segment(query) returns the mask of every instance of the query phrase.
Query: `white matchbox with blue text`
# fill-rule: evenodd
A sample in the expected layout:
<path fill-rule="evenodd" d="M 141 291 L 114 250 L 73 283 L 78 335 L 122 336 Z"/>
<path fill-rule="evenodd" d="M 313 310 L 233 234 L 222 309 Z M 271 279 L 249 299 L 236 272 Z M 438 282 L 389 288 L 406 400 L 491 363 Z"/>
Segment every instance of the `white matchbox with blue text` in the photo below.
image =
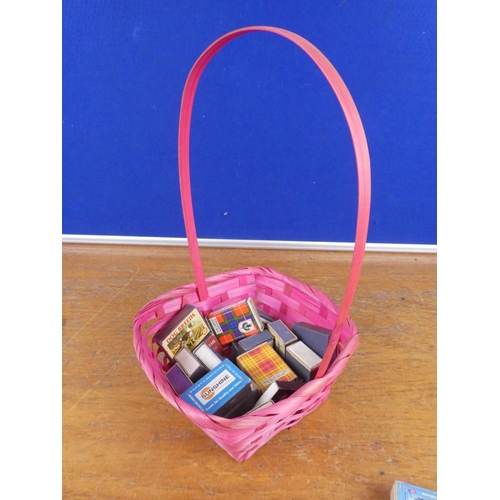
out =
<path fill-rule="evenodd" d="M 205 413 L 224 417 L 233 408 L 244 399 L 252 392 L 251 379 L 246 375 L 229 360 L 226 359 L 218 365 L 181 395 L 182 399 L 191 404 Z"/>

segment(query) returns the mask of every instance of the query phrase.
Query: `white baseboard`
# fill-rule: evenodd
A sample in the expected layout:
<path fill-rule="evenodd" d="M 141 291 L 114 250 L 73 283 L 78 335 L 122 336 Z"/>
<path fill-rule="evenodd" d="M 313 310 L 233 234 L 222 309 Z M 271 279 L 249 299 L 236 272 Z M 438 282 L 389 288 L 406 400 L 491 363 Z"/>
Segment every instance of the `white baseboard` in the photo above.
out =
<path fill-rule="evenodd" d="M 199 238 L 199 247 L 239 248 L 260 249 L 318 250 L 335 251 L 352 251 L 355 244 L 346 242 L 321 242 L 299 241 L 255 240 L 209 239 Z M 151 237 L 121 236 L 89 235 L 71 235 L 67 234 L 62 236 L 62 243 L 93 244 L 133 245 L 180 246 L 187 246 L 187 238 Z M 366 252 L 388 252 L 411 253 L 437 253 L 437 245 L 408 244 L 366 243 Z"/>

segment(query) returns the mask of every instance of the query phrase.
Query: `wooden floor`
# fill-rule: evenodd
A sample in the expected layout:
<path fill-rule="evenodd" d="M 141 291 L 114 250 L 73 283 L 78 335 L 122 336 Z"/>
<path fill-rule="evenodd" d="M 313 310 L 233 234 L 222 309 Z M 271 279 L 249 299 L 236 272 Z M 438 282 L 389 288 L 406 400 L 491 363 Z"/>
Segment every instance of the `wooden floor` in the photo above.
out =
<path fill-rule="evenodd" d="M 83 245 L 63 245 L 63 499 L 172 499 L 223 498 L 388 500 L 392 482 L 398 479 L 432 489 L 437 488 L 436 429 L 436 255 L 367 253 L 351 315 L 360 333 L 360 345 L 337 380 L 326 402 L 292 429 L 282 431 L 246 462 L 237 463 L 180 413 L 176 412 L 152 387 L 137 360 L 131 338 L 134 313 L 156 296 L 194 280 L 187 248 Z M 338 252 L 262 250 L 201 249 L 206 275 L 253 265 L 268 266 L 317 287 L 340 303 L 346 284 L 351 254 Z"/>

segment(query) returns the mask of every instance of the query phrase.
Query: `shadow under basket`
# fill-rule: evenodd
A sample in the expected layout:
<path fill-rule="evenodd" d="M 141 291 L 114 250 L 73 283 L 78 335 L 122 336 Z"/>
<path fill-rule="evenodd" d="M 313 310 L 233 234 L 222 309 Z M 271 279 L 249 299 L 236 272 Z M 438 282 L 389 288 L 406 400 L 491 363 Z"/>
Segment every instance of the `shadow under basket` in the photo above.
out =
<path fill-rule="evenodd" d="M 272 269 L 263 267 L 249 267 L 237 271 L 227 272 L 208 278 L 208 299 L 200 301 L 195 283 L 175 289 L 150 302 L 136 315 L 134 323 L 134 344 L 139 361 L 150 382 L 170 404 L 200 428 L 233 458 L 238 461 L 245 461 L 281 430 L 293 427 L 304 417 L 315 409 L 326 399 L 335 380 L 358 345 L 358 332 L 352 320 L 348 317 L 340 334 L 339 353 L 323 377 L 310 381 L 288 398 L 268 407 L 245 416 L 229 419 L 205 414 L 176 395 L 165 378 L 162 363 L 157 357 L 151 341 L 155 333 L 176 313 L 185 305 L 191 304 L 197 307 L 203 315 L 217 308 L 251 297 L 257 307 L 290 325 L 302 321 L 333 329 L 338 317 L 339 307 L 326 295 L 313 287 Z"/>
<path fill-rule="evenodd" d="M 244 28 L 228 33 L 211 44 L 199 57 L 190 72 L 185 85 L 181 103 L 178 140 L 180 188 L 184 220 L 195 282 L 175 289 L 151 301 L 135 315 L 133 332 L 135 349 L 140 364 L 150 381 L 164 399 L 201 429 L 232 457 L 238 461 L 245 461 L 281 430 L 291 428 L 320 405 L 327 397 L 331 387 L 358 345 L 358 332 L 348 313 L 355 293 L 362 264 L 368 229 L 370 198 L 370 165 L 367 143 L 360 117 L 350 93 L 335 68 L 315 46 L 300 36 L 279 28 L 258 26 Z M 215 54 L 230 41 L 242 35 L 262 31 L 277 34 L 293 42 L 306 52 L 317 65 L 328 81 L 338 99 L 347 121 L 353 143 L 358 177 L 358 208 L 353 256 L 345 293 L 340 307 L 322 292 L 309 285 L 266 267 L 250 267 L 205 278 L 195 227 L 189 170 L 190 126 L 196 88 L 204 69 Z M 204 315 L 214 310 L 251 297 L 258 308 L 291 326 L 297 322 L 308 322 L 331 330 L 328 347 L 314 380 L 307 383 L 285 400 L 241 417 L 230 419 L 205 414 L 176 395 L 165 378 L 163 362 L 157 355 L 152 339 L 155 333 L 186 304 L 194 305 Z"/>

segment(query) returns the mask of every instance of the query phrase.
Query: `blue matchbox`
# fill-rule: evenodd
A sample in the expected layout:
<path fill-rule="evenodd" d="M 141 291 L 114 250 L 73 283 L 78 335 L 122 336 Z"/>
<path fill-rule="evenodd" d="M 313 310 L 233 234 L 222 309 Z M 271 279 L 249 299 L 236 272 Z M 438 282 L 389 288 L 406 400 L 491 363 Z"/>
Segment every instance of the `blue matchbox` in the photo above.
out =
<path fill-rule="evenodd" d="M 191 404 L 205 413 L 224 417 L 231 413 L 232 410 L 252 392 L 251 379 L 246 375 L 229 360 L 224 360 L 187 390 L 181 394 L 182 399 Z"/>

